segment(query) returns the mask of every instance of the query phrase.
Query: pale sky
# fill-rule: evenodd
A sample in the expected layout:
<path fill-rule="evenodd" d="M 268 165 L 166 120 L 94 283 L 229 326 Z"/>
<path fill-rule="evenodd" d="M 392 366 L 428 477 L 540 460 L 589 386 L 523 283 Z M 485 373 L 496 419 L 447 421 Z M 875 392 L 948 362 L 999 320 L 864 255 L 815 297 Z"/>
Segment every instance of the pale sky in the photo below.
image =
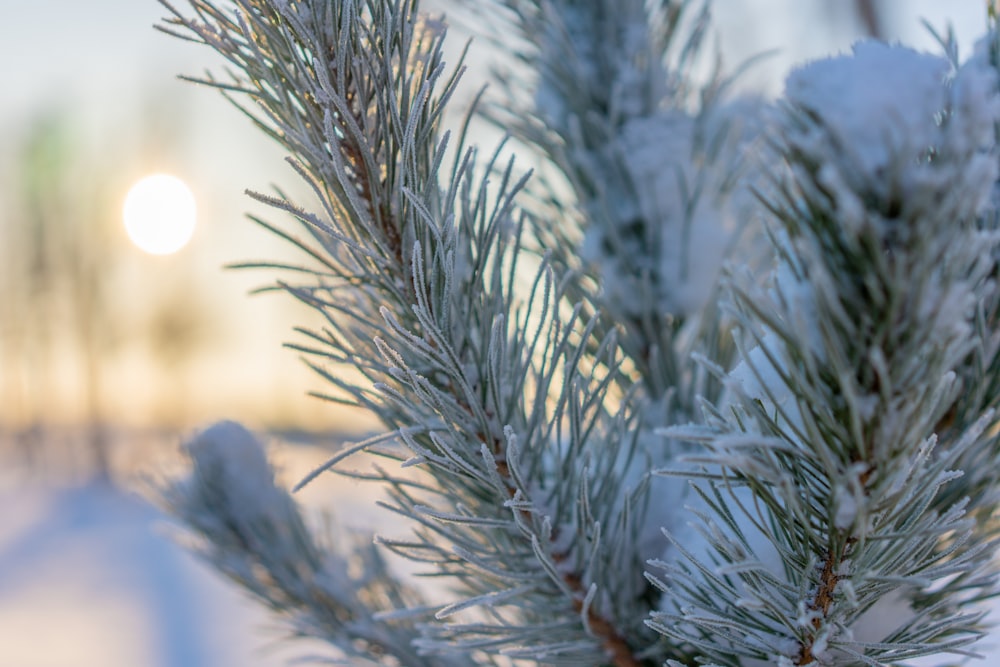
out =
<path fill-rule="evenodd" d="M 754 54 L 777 48 L 778 54 L 759 65 L 762 72 L 752 72 L 751 77 L 763 83 L 775 94 L 780 92 L 785 74 L 794 64 L 849 50 L 850 45 L 861 36 L 860 28 L 852 18 L 853 0 L 714 0 L 714 19 L 729 60 L 735 63 Z M 969 53 L 974 42 L 985 33 L 986 17 L 986 0 L 875 0 L 884 10 L 883 21 L 887 39 L 919 49 L 939 52 L 935 41 L 921 21 L 925 20 L 943 34 L 950 22 L 955 30 L 963 56 Z"/>

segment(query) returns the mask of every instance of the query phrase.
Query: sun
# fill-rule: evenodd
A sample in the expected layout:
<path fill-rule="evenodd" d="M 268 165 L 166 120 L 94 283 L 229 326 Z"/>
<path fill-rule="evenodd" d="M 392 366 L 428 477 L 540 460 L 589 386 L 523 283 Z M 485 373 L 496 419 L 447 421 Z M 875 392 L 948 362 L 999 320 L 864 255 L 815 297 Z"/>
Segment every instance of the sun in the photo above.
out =
<path fill-rule="evenodd" d="M 187 244 L 193 235 L 196 223 L 196 209 L 195 198 L 189 187 L 180 178 L 160 173 L 146 176 L 133 185 L 126 196 L 123 208 L 123 218 L 126 231 L 133 244 L 145 252 L 156 255 L 167 255 L 177 252 Z"/>

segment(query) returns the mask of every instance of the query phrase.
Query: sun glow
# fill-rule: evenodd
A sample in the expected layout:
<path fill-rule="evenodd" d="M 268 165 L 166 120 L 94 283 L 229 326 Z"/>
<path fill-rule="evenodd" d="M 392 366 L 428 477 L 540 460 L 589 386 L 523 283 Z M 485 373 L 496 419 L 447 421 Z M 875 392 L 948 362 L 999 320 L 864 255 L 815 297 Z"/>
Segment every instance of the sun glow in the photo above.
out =
<path fill-rule="evenodd" d="M 152 174 L 141 179 L 132 186 L 124 200 L 123 215 L 125 229 L 132 243 L 145 252 L 156 255 L 167 255 L 179 251 L 189 242 L 194 232 L 196 221 L 196 204 L 192 192 L 182 180 L 168 174 Z"/>

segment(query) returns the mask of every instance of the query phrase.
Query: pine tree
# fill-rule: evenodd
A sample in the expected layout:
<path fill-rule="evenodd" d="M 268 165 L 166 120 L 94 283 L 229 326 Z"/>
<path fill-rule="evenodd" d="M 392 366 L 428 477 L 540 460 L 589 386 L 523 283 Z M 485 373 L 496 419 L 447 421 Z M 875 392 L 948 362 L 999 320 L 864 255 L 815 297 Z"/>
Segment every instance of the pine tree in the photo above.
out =
<path fill-rule="evenodd" d="M 376 415 L 385 431 L 345 449 L 299 485 L 330 471 L 383 486 L 387 504 L 410 530 L 407 538 L 317 532 L 275 476 L 256 437 L 234 422 L 209 427 L 188 444 L 193 473 L 164 490 L 168 506 L 201 538 L 200 550 L 213 564 L 287 619 L 295 633 L 327 640 L 351 663 L 438 666 L 479 664 L 654 665 L 891 665 L 921 656 L 968 653 L 986 630 L 981 602 L 996 592 L 999 359 L 996 211 L 999 43 L 993 31 L 965 64 L 947 40 L 943 57 L 872 42 L 794 71 L 778 105 L 732 97 L 720 70 L 701 78 L 708 7 L 688 0 L 494 0 L 485 10 L 519 66 L 499 76 L 504 96 L 485 99 L 452 131 L 445 112 L 460 82 L 461 66 L 443 62 L 444 21 L 421 13 L 416 0 L 189 0 L 191 15 L 172 9 L 163 30 L 217 50 L 231 65 L 231 80 L 207 78 L 289 153 L 289 163 L 315 196 L 310 206 L 279 196 L 250 195 L 297 222 L 303 234 L 258 218 L 257 222 L 303 251 L 302 266 L 254 265 L 284 272 L 278 286 L 326 319 L 292 344 L 331 387 L 326 398 Z M 502 159 L 503 146 L 483 157 L 468 138 L 475 113 L 505 128 L 544 178 Z M 420 588 L 385 564 L 386 550 L 414 561 L 440 584 Z M 340 463 L 363 450 L 385 460 L 371 472 L 349 472 Z"/>

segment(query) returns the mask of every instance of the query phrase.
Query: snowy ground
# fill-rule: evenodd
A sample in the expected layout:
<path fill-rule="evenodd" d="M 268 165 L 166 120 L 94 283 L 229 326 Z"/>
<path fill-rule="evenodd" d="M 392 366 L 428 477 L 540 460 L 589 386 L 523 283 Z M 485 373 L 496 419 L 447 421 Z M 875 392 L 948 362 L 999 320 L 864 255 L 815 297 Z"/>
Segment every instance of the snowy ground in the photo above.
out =
<path fill-rule="evenodd" d="M 283 643 L 281 627 L 263 610 L 176 543 L 176 527 L 138 493 L 102 483 L 56 482 L 34 473 L 11 475 L 9 469 L 0 479 L 0 667 L 277 667 L 297 658 L 325 653 L 323 645 L 301 642 Z M 290 474 L 299 474 L 326 455 L 310 447 L 278 452 Z M 312 491 L 314 503 L 318 494 L 331 495 L 328 487 Z M 346 495 L 352 491 L 345 487 L 337 492 Z M 133 481 L 125 485 L 141 487 Z"/>
<path fill-rule="evenodd" d="M 174 529 L 156 508 L 134 492 L 101 484 L 42 481 L 35 475 L 14 477 L 7 468 L 6 476 L 0 475 L 0 667 L 279 667 L 304 656 L 329 655 L 322 645 L 280 641 L 281 628 L 260 608 L 177 545 L 170 535 Z M 332 508 L 355 524 L 370 526 L 379 519 L 371 489 L 328 477 L 301 493 L 304 504 Z M 297 480 L 328 454 L 314 447 L 279 447 L 275 457 L 287 480 Z M 992 647 L 986 660 L 970 663 L 987 667 L 1000 664 L 1000 651 Z M 945 664 L 941 659 L 911 663 L 920 667 Z"/>
<path fill-rule="evenodd" d="M 268 655 L 259 631 L 266 618 L 226 584 L 167 538 L 157 511 L 138 497 L 98 483 L 63 489 L 6 490 L 0 496 L 0 665 L 7 667 L 211 667 L 235 664 L 259 667 L 284 664 L 278 655 Z"/>
<path fill-rule="evenodd" d="M 226 665 L 266 666 L 283 664 L 277 655 L 268 655 L 263 641 L 254 639 L 266 618 L 223 582 L 171 542 L 158 527 L 160 515 L 141 499 L 113 488 L 97 484 L 67 489 L 5 491 L 0 497 L 4 509 L 0 519 L 0 665 L 7 667 L 202 667 Z"/>

